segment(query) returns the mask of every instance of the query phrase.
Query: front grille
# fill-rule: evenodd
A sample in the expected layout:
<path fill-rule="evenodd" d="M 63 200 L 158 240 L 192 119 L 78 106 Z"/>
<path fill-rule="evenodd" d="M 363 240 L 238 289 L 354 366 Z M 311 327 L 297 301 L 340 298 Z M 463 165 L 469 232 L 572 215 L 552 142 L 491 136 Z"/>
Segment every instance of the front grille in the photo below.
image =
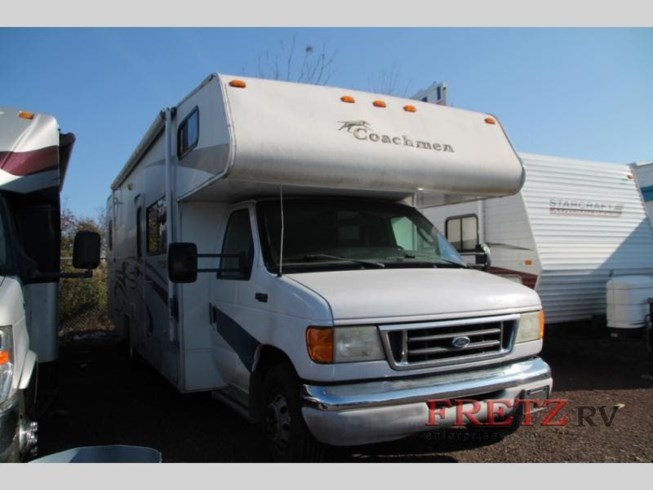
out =
<path fill-rule="evenodd" d="M 390 363 L 394 369 L 402 369 L 450 364 L 457 364 L 501 356 L 511 350 L 518 315 L 505 315 L 501 316 L 400 325 L 385 325 L 380 327 L 383 341 Z"/>

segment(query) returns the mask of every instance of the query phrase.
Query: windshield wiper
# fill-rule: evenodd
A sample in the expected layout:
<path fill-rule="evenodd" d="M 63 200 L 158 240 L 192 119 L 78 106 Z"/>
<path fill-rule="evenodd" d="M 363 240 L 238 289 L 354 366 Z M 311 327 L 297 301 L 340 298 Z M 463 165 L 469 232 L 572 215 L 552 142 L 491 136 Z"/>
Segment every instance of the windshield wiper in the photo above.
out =
<path fill-rule="evenodd" d="M 350 262 L 362 265 L 375 267 L 378 268 L 385 268 L 385 264 L 378 262 L 356 259 L 346 257 L 324 254 L 310 254 L 303 256 L 302 260 L 331 259 Z"/>
<path fill-rule="evenodd" d="M 468 268 L 467 264 L 463 264 L 443 257 L 439 257 L 436 259 L 430 260 L 433 258 L 429 256 L 418 257 L 417 255 L 408 254 L 404 254 L 403 258 L 408 259 L 430 259 L 426 261 L 426 262 L 436 267 L 444 265 L 450 265 L 455 266 L 461 268 Z"/>
<path fill-rule="evenodd" d="M 440 257 L 435 263 L 439 265 L 441 265 L 445 264 L 455 266 L 461 268 L 467 268 L 470 267 L 466 264 L 462 264 L 458 262 L 454 261 L 444 258 Z"/>

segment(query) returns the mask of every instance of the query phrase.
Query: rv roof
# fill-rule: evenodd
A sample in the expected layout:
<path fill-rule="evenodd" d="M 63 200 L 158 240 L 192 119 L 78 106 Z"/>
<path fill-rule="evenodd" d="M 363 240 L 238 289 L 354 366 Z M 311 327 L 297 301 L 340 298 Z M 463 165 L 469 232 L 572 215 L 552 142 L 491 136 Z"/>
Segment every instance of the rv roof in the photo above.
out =
<path fill-rule="evenodd" d="M 0 107 L 0 188 L 14 192 L 25 193 L 52 187 L 62 186 L 65 172 L 75 138 L 72 133 L 61 135 L 56 119 L 48 114 L 28 112 L 12 108 Z"/>

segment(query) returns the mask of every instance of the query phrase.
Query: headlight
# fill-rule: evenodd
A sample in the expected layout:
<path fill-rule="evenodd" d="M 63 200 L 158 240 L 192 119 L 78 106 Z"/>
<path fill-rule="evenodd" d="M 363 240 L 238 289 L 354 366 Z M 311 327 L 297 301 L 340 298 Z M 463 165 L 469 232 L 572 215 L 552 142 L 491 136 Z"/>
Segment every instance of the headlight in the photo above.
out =
<path fill-rule="evenodd" d="M 0 403 L 4 402 L 7 398 L 11 389 L 13 374 L 13 343 L 11 327 L 7 326 L 0 326 Z"/>
<path fill-rule="evenodd" d="M 517 334 L 515 342 L 518 343 L 532 341 L 542 339 L 544 335 L 544 324 L 545 320 L 543 311 L 539 311 L 537 312 L 533 312 L 521 314 L 517 331 Z"/>
<path fill-rule="evenodd" d="M 313 361 L 320 363 L 335 363 L 368 361 L 386 359 L 376 326 L 356 326 L 354 327 L 337 327 L 333 328 L 311 327 L 307 328 L 307 344 L 309 355 Z"/>

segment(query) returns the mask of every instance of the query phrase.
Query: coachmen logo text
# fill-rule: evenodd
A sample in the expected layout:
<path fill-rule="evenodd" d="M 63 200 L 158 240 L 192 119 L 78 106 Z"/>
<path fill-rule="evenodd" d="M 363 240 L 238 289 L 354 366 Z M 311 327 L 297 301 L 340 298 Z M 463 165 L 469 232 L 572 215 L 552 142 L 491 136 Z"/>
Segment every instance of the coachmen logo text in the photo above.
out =
<path fill-rule="evenodd" d="M 358 140 L 365 141 L 411 147 L 418 149 L 430 150 L 454 153 L 452 145 L 439 142 L 432 142 L 421 140 L 414 140 L 405 135 L 396 135 L 380 134 L 372 130 L 371 126 L 367 121 L 361 120 L 354 120 L 352 121 L 340 121 L 339 131 L 344 130 Z"/>

